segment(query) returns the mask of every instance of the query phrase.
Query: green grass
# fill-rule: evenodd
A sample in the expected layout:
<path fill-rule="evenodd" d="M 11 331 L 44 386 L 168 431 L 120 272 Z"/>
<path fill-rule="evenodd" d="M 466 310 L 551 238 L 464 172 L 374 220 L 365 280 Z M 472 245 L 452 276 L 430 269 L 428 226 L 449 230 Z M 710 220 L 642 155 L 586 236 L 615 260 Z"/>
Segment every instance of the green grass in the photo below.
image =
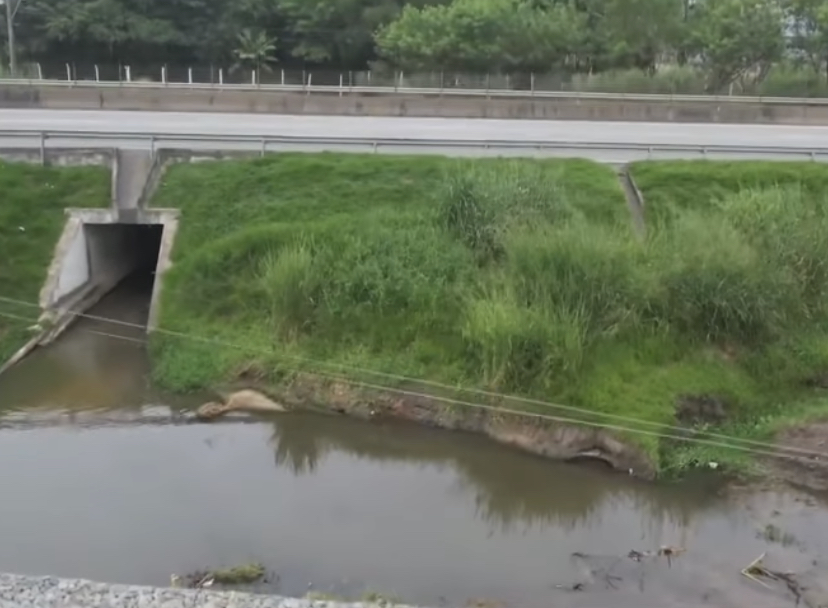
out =
<path fill-rule="evenodd" d="M 630 172 L 644 197 L 648 223 L 658 223 L 669 220 L 677 211 L 691 209 L 707 212 L 726 196 L 750 189 L 763 189 L 779 186 L 800 186 L 809 192 L 817 194 L 828 191 L 828 170 L 822 163 L 808 162 L 720 162 L 700 160 L 696 161 L 644 161 L 631 164 Z"/>
<path fill-rule="evenodd" d="M 226 348 L 159 334 L 153 341 L 155 378 L 171 389 L 190 390 L 224 382 L 252 363 L 277 375 L 300 365 L 283 357 L 297 357 L 527 396 L 660 425 L 674 425 L 679 397 L 712 395 L 725 404 L 727 419 L 696 428 L 767 439 L 780 422 L 813 415 L 818 406 L 805 380 L 828 369 L 826 290 L 828 286 L 828 221 L 820 188 L 828 173 L 819 165 L 751 163 L 638 163 L 632 170 L 646 201 L 650 228 L 644 241 L 635 236 L 619 182 L 610 168 L 584 161 L 514 161 L 320 154 L 275 156 L 252 161 L 175 166 L 165 178 L 154 204 L 182 208 L 182 223 L 163 293 L 161 328 L 236 343 L 241 348 Z M 662 473 L 710 461 L 742 466 L 744 457 L 731 451 L 669 442 L 647 435 L 625 434 L 649 452 Z M 567 415 L 553 408 L 533 405 L 528 410 Z M 389 381 L 363 374 L 359 379 L 384 384 Z"/>
<path fill-rule="evenodd" d="M 102 167 L 45 167 L 20 163 L 0 163 L 0 261 L 0 296 L 36 303 L 65 220 L 64 209 L 68 207 L 100 207 L 109 204 L 110 180 L 109 171 Z M 7 359 L 32 336 L 26 328 L 34 323 L 39 315 L 39 309 L 0 302 L 0 364 Z M 16 315 L 30 320 L 14 319 L 3 315 Z"/>

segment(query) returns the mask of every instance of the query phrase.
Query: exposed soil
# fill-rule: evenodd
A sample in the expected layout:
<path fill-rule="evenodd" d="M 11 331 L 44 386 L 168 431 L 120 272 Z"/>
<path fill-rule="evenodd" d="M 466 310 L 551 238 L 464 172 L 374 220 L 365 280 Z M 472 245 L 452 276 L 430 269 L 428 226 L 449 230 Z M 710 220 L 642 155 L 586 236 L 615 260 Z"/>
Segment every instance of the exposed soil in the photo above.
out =
<path fill-rule="evenodd" d="M 786 454 L 785 450 L 791 448 L 817 453 L 822 455 L 808 458 L 799 456 L 774 458 L 767 463 L 774 472 L 789 483 L 821 492 L 828 492 L 828 419 L 789 428 L 781 432 L 777 438 L 780 454 Z"/>
<path fill-rule="evenodd" d="M 421 387 L 399 387 L 397 392 L 367 389 L 343 382 L 320 379 L 316 376 L 299 375 L 280 388 L 256 386 L 290 409 L 303 409 L 312 408 L 342 413 L 365 419 L 393 418 L 445 429 L 483 434 L 494 440 L 540 456 L 567 461 L 597 461 L 627 474 L 646 479 L 655 478 L 655 466 L 645 452 L 602 429 L 560 424 L 525 415 L 498 412 L 488 409 L 449 404 L 439 399 L 450 396 L 437 394 L 431 387 L 429 397 Z M 509 407 L 509 403 L 493 401 L 484 405 Z M 250 388 L 251 375 L 248 369 L 245 385 Z"/>
<path fill-rule="evenodd" d="M 675 413 L 677 421 L 685 425 L 690 426 L 697 424 L 712 423 L 719 423 L 725 420 L 727 415 L 727 407 L 725 402 L 720 398 L 710 395 L 680 395 L 676 401 Z"/>

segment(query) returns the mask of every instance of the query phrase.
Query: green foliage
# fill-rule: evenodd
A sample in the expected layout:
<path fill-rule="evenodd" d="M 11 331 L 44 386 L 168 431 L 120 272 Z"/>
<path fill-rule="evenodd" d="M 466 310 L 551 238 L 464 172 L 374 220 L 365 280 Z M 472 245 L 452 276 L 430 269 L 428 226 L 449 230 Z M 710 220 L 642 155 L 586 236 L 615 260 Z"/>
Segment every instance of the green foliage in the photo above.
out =
<path fill-rule="evenodd" d="M 422 9 L 406 6 L 399 18 L 382 28 L 377 35 L 377 44 L 383 56 L 404 67 L 419 69 L 463 69 L 476 71 L 545 70 L 561 63 L 583 33 L 583 17 L 568 3 L 531 3 L 524 0 L 455 0 L 448 5 L 428 6 Z"/>
<path fill-rule="evenodd" d="M 101 167 L 76 167 L 66 168 L 44 167 L 29 164 L 0 162 L 0 234 L 0 296 L 37 304 L 41 288 L 65 220 L 64 209 L 70 207 L 100 207 L 108 204 L 110 183 L 108 171 Z M 35 323 L 40 313 L 40 308 L 0 302 L 0 365 L 33 335 L 25 329 Z M 3 314 L 19 316 L 24 319 L 11 318 Z"/>
<path fill-rule="evenodd" d="M 652 163 L 633 167 L 652 217 L 646 241 L 633 236 L 618 180 L 610 169 L 583 161 L 460 160 L 423 157 L 287 154 L 258 160 L 172 167 L 155 204 L 182 206 L 183 220 L 163 295 L 161 327 L 236 344 L 227 349 L 164 335 L 154 338 L 155 377 L 176 389 L 194 389 L 228 379 L 251 363 L 273 375 L 334 363 L 517 394 L 583 407 L 597 415 L 612 414 L 672 425 L 679 395 L 716 395 L 727 403 L 729 417 L 720 430 L 748 436 L 765 434 L 773 421 L 798 411 L 814 412 L 806 380 L 824 372 L 828 361 L 828 311 L 823 304 L 828 271 L 823 261 L 828 225 L 820 192 L 828 170 L 815 164 L 769 166 L 761 163 Z M 738 455 L 631 435 L 667 471 L 715 457 L 718 462 L 741 464 Z M 679 184 L 693 193 L 670 200 Z M 299 365 L 291 356 L 320 363 Z M 536 405 L 530 411 L 561 413 Z"/>
<path fill-rule="evenodd" d="M 764 78 L 773 63 L 781 59 L 785 48 L 784 31 L 784 12 L 779 0 L 708 0 L 701 3 L 691 22 L 693 26 L 691 37 L 695 47 L 701 56 L 709 75 L 709 90 L 714 91 L 735 81 L 749 78 L 760 80 Z"/>
<path fill-rule="evenodd" d="M 372 69 L 375 80 L 390 68 L 429 73 L 435 85 L 438 72 L 457 70 L 493 75 L 512 73 L 509 86 L 529 87 L 529 71 L 544 77 L 536 80 L 540 86 L 641 93 L 656 92 L 825 96 L 827 87 L 825 58 L 828 54 L 828 10 L 822 0 L 235 0 L 23 0 L 16 22 L 20 57 L 41 62 L 46 68 L 77 62 L 80 71 L 90 65 L 131 65 L 136 74 L 148 69 L 159 75 L 159 63 L 171 67 L 218 65 L 264 69 L 274 64 L 289 68 L 347 71 Z M 440 75 L 439 81 L 451 87 L 454 74 Z"/>

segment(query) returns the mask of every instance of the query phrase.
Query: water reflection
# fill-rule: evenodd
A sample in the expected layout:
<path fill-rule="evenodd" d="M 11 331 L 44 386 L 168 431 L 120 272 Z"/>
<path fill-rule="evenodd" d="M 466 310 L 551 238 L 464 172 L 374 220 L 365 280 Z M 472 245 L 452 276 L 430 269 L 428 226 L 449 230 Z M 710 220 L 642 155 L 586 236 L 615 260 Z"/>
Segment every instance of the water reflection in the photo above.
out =
<path fill-rule="evenodd" d="M 756 536 L 757 522 L 751 512 L 729 499 L 712 480 L 672 485 L 647 484 L 604 471 L 558 464 L 501 446 L 481 437 L 391 422 L 367 423 L 336 415 L 292 413 L 244 424 L 181 425 L 174 412 L 199 405 L 204 396 L 173 397 L 155 392 L 148 382 L 149 367 L 141 343 L 101 335 L 142 338 L 140 329 L 84 320 L 59 341 L 0 378 L 0 410 L 83 410 L 112 407 L 113 427 L 78 432 L 45 426 L 26 433 L 0 429 L 0 461 L 17 464 L 0 468 L 0 570 L 88 577 L 127 583 L 166 584 L 171 573 L 258 559 L 281 575 L 282 593 L 303 595 L 312 580 L 318 589 L 353 595 L 372 588 L 421 604 L 462 604 L 471 597 L 498 598 L 523 608 L 546 608 L 551 603 L 568 607 L 779 606 L 790 605 L 775 595 L 769 604 L 763 589 L 746 586 L 734 565 L 747 563 L 768 546 Z M 687 545 L 689 556 L 671 569 L 641 572 L 625 561 L 623 590 L 561 595 L 553 584 L 579 581 L 585 567 L 614 563 L 631 549 L 653 549 L 662 544 Z M 807 541 L 810 553 L 828 552 L 828 520 L 821 511 L 802 516 L 795 513 L 781 523 Z M 94 312 L 104 315 L 140 316 L 114 294 Z M 778 503 L 762 499 L 765 513 L 791 507 L 784 496 Z M 572 563 L 574 552 L 590 555 L 588 562 Z M 147 404 L 167 404 L 148 413 L 138 409 Z"/>
<path fill-rule="evenodd" d="M 516 526 L 526 530 L 533 526 L 556 525 L 568 530 L 600 525 L 603 511 L 619 508 L 632 509 L 641 514 L 641 525 L 654 532 L 668 526 L 687 528 L 696 517 L 702 517 L 709 512 L 720 512 L 727 507 L 720 496 L 719 482 L 658 486 L 629 479 L 604 471 L 555 463 L 494 444 L 485 439 L 464 434 L 413 427 L 409 424 L 388 422 L 367 424 L 337 416 L 309 414 L 284 416 L 274 419 L 270 443 L 274 450 L 276 465 L 286 467 L 295 475 L 311 475 L 328 455 L 341 451 L 372 462 L 404 462 L 450 469 L 460 473 L 455 487 L 459 493 L 473 496 L 476 516 L 504 531 Z"/>

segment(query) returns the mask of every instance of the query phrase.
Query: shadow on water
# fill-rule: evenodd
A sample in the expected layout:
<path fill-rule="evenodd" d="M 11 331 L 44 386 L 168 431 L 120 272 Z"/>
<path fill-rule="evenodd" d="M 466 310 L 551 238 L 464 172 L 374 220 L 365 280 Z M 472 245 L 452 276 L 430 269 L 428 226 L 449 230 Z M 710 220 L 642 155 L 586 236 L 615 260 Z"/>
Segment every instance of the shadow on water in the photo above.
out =
<path fill-rule="evenodd" d="M 795 605 L 784 591 L 766 589 L 742 577 L 738 571 L 765 549 L 796 571 L 819 569 L 828 545 L 828 519 L 824 511 L 791 495 L 766 493 L 735 497 L 712 479 L 673 485 L 646 484 L 603 471 L 552 463 L 473 436 L 391 422 L 366 423 L 339 416 L 295 413 L 245 424 L 177 425 L 160 423 L 92 428 L 50 426 L 0 430 L 0 462 L 15 464 L 0 467 L 0 571 L 43 573 L 140 584 L 167 585 L 170 574 L 259 560 L 280 576 L 262 589 L 301 596 L 310 588 L 355 597 L 371 589 L 415 603 L 462 605 L 474 597 L 529 608 L 672 608 L 696 606 L 778 608 Z M 82 319 L 57 343 L 41 351 L 0 379 L 0 410 L 128 410 L 152 404 L 194 408 L 199 397 L 172 398 L 152 390 L 143 339 L 148 309 L 147 277 L 132 277 L 89 312 L 136 326 Z M 685 546 L 688 552 L 671 564 L 659 559 L 639 563 L 626 557 L 629 550 L 654 550 L 663 545 Z M 781 548 L 758 534 L 770 521 L 803 542 Z"/>

